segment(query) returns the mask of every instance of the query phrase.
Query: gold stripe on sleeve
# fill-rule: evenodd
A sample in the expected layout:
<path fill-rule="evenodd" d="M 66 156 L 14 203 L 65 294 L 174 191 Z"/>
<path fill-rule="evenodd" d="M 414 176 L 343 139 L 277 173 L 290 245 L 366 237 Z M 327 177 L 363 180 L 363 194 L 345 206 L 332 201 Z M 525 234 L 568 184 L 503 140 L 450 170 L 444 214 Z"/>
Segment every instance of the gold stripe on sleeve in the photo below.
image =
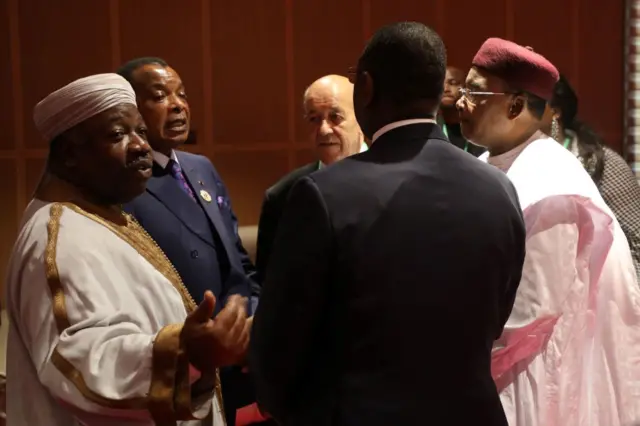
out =
<path fill-rule="evenodd" d="M 157 335 L 153 344 L 152 375 L 148 396 L 125 399 L 111 399 L 100 395 L 88 387 L 80 371 L 60 353 L 56 347 L 51 356 L 51 362 L 78 390 L 89 401 L 111 409 L 149 410 L 157 424 L 165 424 L 169 421 L 175 424 L 174 402 L 175 376 L 178 367 L 177 363 L 180 351 L 180 335 L 182 324 L 164 326 Z M 65 300 L 65 296 L 56 261 L 60 222 L 63 212 L 63 204 L 56 203 L 51 206 L 50 217 L 47 227 L 48 239 L 45 251 L 45 272 L 53 300 L 53 313 L 59 334 L 70 326 Z"/>
<path fill-rule="evenodd" d="M 192 412 L 188 360 L 180 344 L 181 323 L 165 326 L 157 335 L 153 347 L 152 376 L 148 397 L 117 400 L 102 397 L 90 389 L 86 384 L 80 372 L 55 349 L 51 360 L 58 369 L 82 394 L 87 399 L 102 406 L 118 409 L 148 409 L 157 424 L 174 424 L 177 419 L 183 420 L 194 419 Z M 48 240 L 45 253 L 46 274 L 53 299 L 53 311 L 56 324 L 60 333 L 70 326 L 66 309 L 65 298 L 56 262 L 56 249 L 63 206 L 104 226 L 132 247 L 169 281 L 181 296 L 186 312 L 191 312 L 198 306 L 184 285 L 178 273 L 159 246 L 131 216 L 127 215 L 127 225 L 116 224 L 95 213 L 90 212 L 72 203 L 54 203 L 51 208 L 48 226 Z M 223 404 L 218 372 L 216 369 L 216 381 L 215 394 L 222 410 Z"/>

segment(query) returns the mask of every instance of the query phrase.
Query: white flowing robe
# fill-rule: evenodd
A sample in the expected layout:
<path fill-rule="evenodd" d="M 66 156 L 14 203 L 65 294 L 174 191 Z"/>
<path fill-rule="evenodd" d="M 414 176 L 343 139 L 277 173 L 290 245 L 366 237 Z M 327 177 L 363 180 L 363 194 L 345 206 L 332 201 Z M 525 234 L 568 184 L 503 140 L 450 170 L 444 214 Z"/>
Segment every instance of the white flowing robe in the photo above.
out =
<path fill-rule="evenodd" d="M 501 337 L 495 344 L 492 359 L 492 370 L 510 426 L 631 426 L 640 420 L 640 295 L 633 263 L 625 235 L 580 162 L 557 142 L 539 133 L 532 138 L 509 166 L 507 173 L 518 193 L 527 228 L 526 256 L 520 285 L 513 310 Z M 487 161 L 487 153 L 480 158 Z"/>
<path fill-rule="evenodd" d="M 189 365 L 178 338 L 188 311 L 196 307 L 174 269 L 161 251 L 136 223 L 118 226 L 71 204 L 49 203 L 34 199 L 27 208 L 21 229 L 10 260 L 7 287 L 7 308 L 9 316 L 9 328 L 7 363 L 7 426 L 137 425 L 224 425 L 219 402 L 213 395 L 220 392 L 215 378 L 205 379 Z M 192 384 L 199 379 L 208 384 L 191 399 Z"/>

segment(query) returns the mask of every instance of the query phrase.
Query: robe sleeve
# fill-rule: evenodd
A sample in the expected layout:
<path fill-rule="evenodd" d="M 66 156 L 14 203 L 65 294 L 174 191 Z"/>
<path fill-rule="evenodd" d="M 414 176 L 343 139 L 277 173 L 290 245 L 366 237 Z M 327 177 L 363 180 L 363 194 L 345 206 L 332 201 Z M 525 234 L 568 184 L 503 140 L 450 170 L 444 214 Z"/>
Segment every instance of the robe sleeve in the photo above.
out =
<path fill-rule="evenodd" d="M 565 315 L 573 315 L 576 309 L 593 304 L 599 278 L 613 240 L 612 218 L 586 198 L 562 195 L 545 198 L 523 210 L 527 231 L 526 253 L 520 285 L 518 289 L 514 306 L 503 333 L 494 346 L 492 357 L 492 376 L 497 380 L 518 363 L 528 359 L 543 351 L 557 323 Z"/>
<path fill-rule="evenodd" d="M 118 248 L 101 245 L 99 241 L 91 241 L 80 247 L 77 242 L 85 237 L 69 237 L 69 233 L 83 234 L 83 229 L 59 228 L 50 220 L 46 248 L 40 256 L 33 256 L 20 273 L 18 322 L 40 381 L 57 401 L 68 408 L 84 424 L 93 424 L 98 418 L 118 424 L 118 419 L 139 421 L 145 424 L 152 420 L 159 425 L 170 424 L 175 425 L 176 421 L 202 418 L 211 410 L 212 386 L 207 387 L 206 395 L 192 390 L 194 382 L 202 383 L 199 372 L 190 366 L 180 339 L 183 323 L 163 324 L 161 314 L 154 312 L 154 299 L 163 295 L 150 293 L 147 303 L 137 304 L 129 300 L 131 293 L 122 293 L 122 287 L 141 285 L 136 279 L 144 280 L 145 273 L 120 271 L 124 263 L 115 260 L 125 256 Z M 127 266 L 135 265 L 139 260 L 134 259 Z M 150 309 L 141 309 L 137 306 L 145 306 Z"/>

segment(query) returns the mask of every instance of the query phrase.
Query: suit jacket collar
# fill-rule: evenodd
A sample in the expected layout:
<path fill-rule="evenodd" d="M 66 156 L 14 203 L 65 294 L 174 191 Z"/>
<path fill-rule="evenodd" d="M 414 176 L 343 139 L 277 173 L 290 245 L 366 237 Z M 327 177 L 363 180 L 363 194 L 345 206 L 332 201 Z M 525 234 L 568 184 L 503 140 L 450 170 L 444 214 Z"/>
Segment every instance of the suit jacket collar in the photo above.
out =
<path fill-rule="evenodd" d="M 209 220 L 218 234 L 232 262 L 236 266 L 236 256 L 232 256 L 234 246 L 231 240 L 220 211 L 220 207 L 226 201 L 218 194 L 217 185 L 210 174 L 205 175 L 197 166 L 194 158 L 179 151 L 174 151 L 177 160 L 181 166 L 183 174 L 193 188 L 196 198 L 195 202 L 189 197 L 170 174 L 158 164 L 154 162 L 153 175 L 147 185 L 147 191 L 156 198 L 170 211 L 189 229 L 200 238 L 214 247 L 215 243 L 210 227 Z M 202 218 L 201 209 L 205 212 L 208 220 L 197 220 L 198 216 Z"/>
<path fill-rule="evenodd" d="M 211 232 L 207 229 L 208 225 L 206 221 L 193 220 L 199 213 L 200 208 L 184 191 L 179 185 L 177 181 L 163 168 L 158 164 L 154 162 L 153 171 L 153 177 L 147 182 L 147 192 L 157 199 L 185 225 L 189 229 L 206 242 L 213 245 L 213 241 L 209 236 Z"/>
<path fill-rule="evenodd" d="M 400 127 L 418 124 L 436 124 L 436 120 L 429 118 L 418 118 L 416 119 L 410 119 L 402 120 L 390 123 L 377 130 L 374 134 L 372 138 L 372 144 L 383 135 L 388 132 Z"/>
<path fill-rule="evenodd" d="M 204 210 L 208 218 L 217 232 L 226 250 L 231 261 L 234 265 L 242 270 L 242 266 L 239 264 L 237 256 L 232 255 L 236 252 L 234 241 L 222 216 L 221 210 L 228 202 L 219 192 L 217 187 L 219 183 L 215 181 L 213 176 L 210 172 L 208 178 L 202 169 L 198 169 L 194 156 L 189 156 L 179 151 L 175 151 L 178 159 L 183 166 L 183 173 L 192 186 L 196 195 L 198 201 Z"/>
<path fill-rule="evenodd" d="M 370 161 L 386 163 L 390 162 L 403 161 L 413 157 L 418 154 L 429 140 L 440 140 L 449 144 L 448 140 L 438 125 L 434 123 L 420 123 L 398 127 L 387 132 L 381 136 L 373 143 L 367 152 L 355 156 Z"/>
<path fill-rule="evenodd" d="M 402 141 L 417 140 L 439 139 L 446 142 L 449 142 L 442 130 L 436 123 L 424 122 L 426 123 L 419 123 L 397 127 L 390 130 L 379 136 L 371 146 L 369 151 L 376 150 L 385 145 L 392 144 L 402 143 Z"/>
<path fill-rule="evenodd" d="M 300 170 L 303 171 L 303 174 L 309 174 L 314 172 L 322 168 L 322 163 L 319 161 L 315 161 L 313 162 L 308 164 L 302 167 Z"/>

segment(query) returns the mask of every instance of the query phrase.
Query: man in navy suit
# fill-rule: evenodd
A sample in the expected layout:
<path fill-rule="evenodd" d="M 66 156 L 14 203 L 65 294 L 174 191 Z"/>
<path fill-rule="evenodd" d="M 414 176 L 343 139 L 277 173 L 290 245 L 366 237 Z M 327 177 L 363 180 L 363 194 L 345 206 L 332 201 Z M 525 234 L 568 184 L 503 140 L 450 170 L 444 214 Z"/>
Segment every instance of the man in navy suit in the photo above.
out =
<path fill-rule="evenodd" d="M 200 303 L 206 290 L 211 290 L 220 303 L 216 304 L 216 312 L 222 308 L 230 295 L 237 294 L 250 298 L 249 316 L 256 307 L 259 287 L 252 279 L 255 269 L 242 245 L 238 232 L 237 220 L 232 210 L 227 190 L 213 165 L 206 157 L 177 150 L 188 138 L 190 127 L 190 111 L 185 88 L 178 74 L 164 60 L 157 58 L 138 58 L 123 65 L 117 72 L 131 83 L 136 93 L 138 107 L 148 127 L 147 139 L 153 150 L 153 176 L 148 182 L 146 191 L 125 207 L 141 224 L 162 249 L 176 269 L 196 303 Z M 248 378 L 235 367 L 221 371 L 225 408 L 228 424 L 235 424 L 235 408 L 248 402 Z"/>

